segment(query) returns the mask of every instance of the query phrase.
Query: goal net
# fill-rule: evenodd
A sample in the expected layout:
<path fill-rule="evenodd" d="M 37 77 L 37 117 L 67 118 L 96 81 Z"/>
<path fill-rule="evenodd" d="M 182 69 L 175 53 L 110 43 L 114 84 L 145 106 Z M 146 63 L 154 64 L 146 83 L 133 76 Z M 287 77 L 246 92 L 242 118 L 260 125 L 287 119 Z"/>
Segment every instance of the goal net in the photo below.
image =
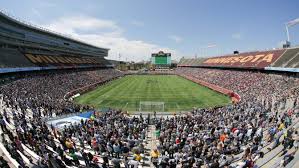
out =
<path fill-rule="evenodd" d="M 164 110 L 164 102 L 160 102 L 146 101 L 141 101 L 139 105 L 139 111 L 148 112 L 152 112 L 154 111 L 159 112 L 163 112 Z"/>

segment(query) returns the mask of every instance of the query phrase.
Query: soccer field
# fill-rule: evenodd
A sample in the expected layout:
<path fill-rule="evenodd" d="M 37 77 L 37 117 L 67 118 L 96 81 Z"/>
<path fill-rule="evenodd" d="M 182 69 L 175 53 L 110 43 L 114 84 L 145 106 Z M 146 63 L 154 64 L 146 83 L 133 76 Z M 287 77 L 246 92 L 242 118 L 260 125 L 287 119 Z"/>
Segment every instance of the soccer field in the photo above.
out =
<path fill-rule="evenodd" d="M 194 107 L 211 107 L 229 104 L 231 102 L 229 97 L 211 90 L 203 86 L 197 84 L 178 76 L 172 75 L 130 75 L 119 79 L 112 81 L 105 85 L 97 87 L 95 90 L 88 92 L 76 98 L 75 101 L 80 104 L 85 104 L 94 106 L 97 108 L 112 108 L 121 109 L 129 111 L 139 111 L 140 106 L 140 102 L 144 101 L 159 102 L 164 102 L 164 110 L 169 112 L 190 110 Z"/>

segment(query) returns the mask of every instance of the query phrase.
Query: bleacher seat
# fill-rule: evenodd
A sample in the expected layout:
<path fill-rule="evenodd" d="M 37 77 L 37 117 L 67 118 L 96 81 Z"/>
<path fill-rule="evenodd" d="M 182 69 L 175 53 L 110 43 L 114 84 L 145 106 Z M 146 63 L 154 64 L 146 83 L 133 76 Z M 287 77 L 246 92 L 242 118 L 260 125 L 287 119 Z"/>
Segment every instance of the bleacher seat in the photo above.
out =
<path fill-rule="evenodd" d="M 286 50 L 286 51 L 277 61 L 272 64 L 272 67 L 293 67 L 293 65 L 294 63 L 296 67 L 296 63 L 298 63 L 299 54 L 298 56 L 299 51 L 299 48 L 293 48 L 291 49 Z M 296 56 L 296 60 L 295 58 Z"/>

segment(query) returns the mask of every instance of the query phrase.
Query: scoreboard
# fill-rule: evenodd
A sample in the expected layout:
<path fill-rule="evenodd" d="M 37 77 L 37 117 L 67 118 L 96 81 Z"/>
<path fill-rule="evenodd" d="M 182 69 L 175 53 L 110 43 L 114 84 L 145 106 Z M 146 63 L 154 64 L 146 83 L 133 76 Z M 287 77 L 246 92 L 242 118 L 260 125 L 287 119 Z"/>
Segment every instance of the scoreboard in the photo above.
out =
<path fill-rule="evenodd" d="M 162 51 L 157 52 L 159 53 L 153 53 L 151 59 L 151 63 L 154 65 L 169 66 L 171 65 L 171 53 L 165 53 Z"/>

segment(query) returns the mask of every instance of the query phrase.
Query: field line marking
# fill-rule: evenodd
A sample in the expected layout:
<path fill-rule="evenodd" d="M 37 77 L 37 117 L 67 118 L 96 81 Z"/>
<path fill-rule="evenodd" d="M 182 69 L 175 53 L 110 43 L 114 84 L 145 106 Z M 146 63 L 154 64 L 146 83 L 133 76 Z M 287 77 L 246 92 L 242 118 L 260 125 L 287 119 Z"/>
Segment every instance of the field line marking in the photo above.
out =
<path fill-rule="evenodd" d="M 179 107 L 178 103 L 176 103 L 177 108 L 180 109 L 180 105 Z"/>
<path fill-rule="evenodd" d="M 129 103 L 127 102 L 122 108 L 122 109 L 126 108 Z"/>
<path fill-rule="evenodd" d="M 185 79 L 177 80 L 179 76 L 169 78 L 164 76 L 150 76 L 148 75 L 140 76 L 134 75 L 136 76 L 129 76 L 109 82 L 106 85 L 98 86 L 95 90 L 91 91 L 91 97 L 101 97 L 91 104 L 100 104 L 100 107 L 109 107 L 109 105 L 115 105 L 115 108 L 121 108 L 138 109 L 138 101 L 142 100 L 145 101 L 160 101 L 165 102 L 165 110 L 169 102 L 173 109 L 184 110 L 188 105 L 190 108 L 201 106 L 213 106 L 219 103 L 211 101 L 204 102 L 206 101 L 200 102 L 196 100 L 206 96 L 208 90 L 203 87 Z M 191 86 L 194 84 L 200 93 L 197 94 Z M 146 80 L 153 82 L 146 85 Z M 184 82 L 183 80 L 190 82 L 192 85 Z M 131 103 L 133 105 L 131 107 L 127 104 Z M 214 92 L 212 94 L 208 96 L 214 96 Z M 123 100 L 120 104 L 119 100 Z M 88 100 L 93 102 L 93 99 Z M 178 104 L 182 104 L 182 107 Z M 176 104 L 173 107 L 172 104 Z M 96 94 L 94 93 L 99 92 Z M 0 102 L 1 105 L 1 99 Z"/>
<path fill-rule="evenodd" d="M 103 101 L 103 99 L 99 101 L 98 104 L 102 103 Z"/>

